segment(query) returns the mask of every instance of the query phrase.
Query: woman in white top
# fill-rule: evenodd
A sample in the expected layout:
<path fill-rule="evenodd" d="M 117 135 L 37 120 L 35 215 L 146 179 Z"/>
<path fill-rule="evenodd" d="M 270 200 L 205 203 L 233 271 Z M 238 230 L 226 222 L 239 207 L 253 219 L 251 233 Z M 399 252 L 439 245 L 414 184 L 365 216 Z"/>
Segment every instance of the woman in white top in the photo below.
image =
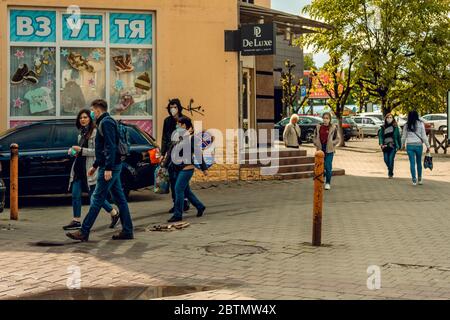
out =
<path fill-rule="evenodd" d="M 423 144 L 425 144 L 427 148 L 427 154 L 430 150 L 430 146 L 426 132 L 424 123 L 420 120 L 417 111 L 409 111 L 408 117 L 408 121 L 405 125 L 403 129 L 402 138 L 402 148 L 405 149 L 406 144 L 406 149 L 409 159 L 410 163 L 410 167 L 413 185 L 417 185 L 417 181 L 421 185 L 423 184 L 422 171 L 422 164 Z M 416 173 L 416 164 L 417 166 L 417 176 Z"/>
<path fill-rule="evenodd" d="M 298 124 L 299 118 L 298 114 L 293 114 L 290 119 L 290 122 L 286 126 L 283 133 L 283 140 L 286 147 L 290 148 L 294 148 L 298 149 L 300 144 L 301 138 L 301 130 Z"/>

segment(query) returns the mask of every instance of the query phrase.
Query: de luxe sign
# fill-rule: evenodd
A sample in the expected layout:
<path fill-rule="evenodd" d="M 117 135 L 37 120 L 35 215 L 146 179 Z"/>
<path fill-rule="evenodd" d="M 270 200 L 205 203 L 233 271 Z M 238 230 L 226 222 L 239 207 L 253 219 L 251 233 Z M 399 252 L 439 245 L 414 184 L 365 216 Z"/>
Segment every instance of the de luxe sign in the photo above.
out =
<path fill-rule="evenodd" d="M 241 28 L 241 54 L 245 56 L 268 55 L 272 55 L 276 53 L 276 26 L 272 23 L 270 24 L 261 24 L 243 25 Z"/>

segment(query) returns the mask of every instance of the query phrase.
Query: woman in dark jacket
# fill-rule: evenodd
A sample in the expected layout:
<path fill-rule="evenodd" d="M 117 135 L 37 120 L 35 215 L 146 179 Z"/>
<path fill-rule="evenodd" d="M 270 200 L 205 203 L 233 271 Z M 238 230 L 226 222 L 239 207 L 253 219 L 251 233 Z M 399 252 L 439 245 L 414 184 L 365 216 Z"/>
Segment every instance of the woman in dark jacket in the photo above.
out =
<path fill-rule="evenodd" d="M 177 137 L 179 140 L 172 148 L 170 154 L 170 166 L 173 167 L 176 173 L 175 192 L 175 200 L 174 215 L 167 222 L 173 222 L 182 221 L 183 207 L 183 203 L 185 196 L 190 201 L 197 210 L 197 217 L 203 216 L 206 207 L 203 204 L 195 195 L 190 188 L 189 184 L 195 169 L 194 162 L 194 156 L 201 152 L 201 140 L 199 145 L 195 139 L 192 121 L 187 117 L 182 117 L 178 120 Z M 195 158 L 200 160 L 200 167 L 205 176 L 207 176 L 207 167 L 202 154 Z M 186 153 L 186 150 L 191 152 Z M 195 147 L 197 144 L 198 148 Z"/>
<path fill-rule="evenodd" d="M 388 175 L 389 179 L 392 179 L 394 175 L 394 164 L 396 152 L 401 149 L 402 144 L 400 130 L 392 114 L 388 113 L 385 118 L 384 125 L 380 129 L 378 134 L 379 138 L 379 144 L 383 152 L 384 157 L 384 161 L 388 169 Z"/>
<path fill-rule="evenodd" d="M 172 140 L 172 136 L 176 129 L 178 119 L 184 116 L 182 115 L 183 108 L 179 99 L 171 99 L 167 105 L 167 109 L 169 116 L 164 120 L 163 129 L 161 149 L 162 163 L 173 143 Z M 168 168 L 169 174 L 170 186 L 173 203 L 175 204 L 175 193 L 176 173 L 170 167 Z M 184 201 L 184 206 L 183 210 L 188 212 L 189 208 L 189 203 L 186 198 Z M 174 213 L 174 206 L 169 211 L 169 213 Z"/>

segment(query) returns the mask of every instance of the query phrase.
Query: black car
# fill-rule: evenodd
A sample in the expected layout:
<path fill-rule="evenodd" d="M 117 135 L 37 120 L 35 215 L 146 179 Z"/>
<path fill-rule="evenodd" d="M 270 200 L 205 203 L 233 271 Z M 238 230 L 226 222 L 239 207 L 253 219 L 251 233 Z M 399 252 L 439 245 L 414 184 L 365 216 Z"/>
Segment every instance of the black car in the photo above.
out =
<path fill-rule="evenodd" d="M 305 141 L 309 143 L 313 141 L 314 131 L 318 124 L 320 124 L 323 122 L 321 118 L 312 116 L 299 116 L 299 121 L 298 123 L 301 129 L 301 137 L 302 141 Z M 283 140 L 283 134 L 285 126 L 290 122 L 290 118 L 286 118 L 275 124 L 274 128 L 279 131 L 279 136 L 280 140 Z"/>
<path fill-rule="evenodd" d="M 73 120 L 47 120 L 8 130 L 0 134 L 0 174 L 6 185 L 6 194 L 8 195 L 10 168 L 10 145 L 16 142 L 19 146 L 19 195 L 63 194 L 68 192 L 68 187 L 71 168 L 74 158 L 68 155 L 68 149 L 72 146 L 77 144 L 78 131 Z M 156 165 L 150 163 L 150 150 L 158 148 L 154 139 L 135 125 L 125 124 L 128 130 L 131 147 L 130 154 L 124 162 L 121 177 L 123 188 L 127 196 L 131 190 L 135 190 L 153 185 L 154 181 L 154 172 Z"/>

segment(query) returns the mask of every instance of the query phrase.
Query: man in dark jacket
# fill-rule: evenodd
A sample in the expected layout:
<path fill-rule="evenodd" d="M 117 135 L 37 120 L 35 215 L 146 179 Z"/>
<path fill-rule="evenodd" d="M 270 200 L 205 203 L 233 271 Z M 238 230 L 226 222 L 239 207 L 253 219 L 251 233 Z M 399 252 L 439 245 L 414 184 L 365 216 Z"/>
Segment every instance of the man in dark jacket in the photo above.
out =
<path fill-rule="evenodd" d="M 169 115 L 164 121 L 162 139 L 161 150 L 161 154 L 164 159 L 170 151 L 173 144 L 172 137 L 173 134 L 176 130 L 178 119 L 184 116 L 182 115 L 183 108 L 179 99 L 173 99 L 169 101 L 167 108 Z M 171 192 L 173 202 L 175 205 L 175 194 L 176 172 L 172 166 L 168 167 Z M 189 211 L 189 203 L 186 198 L 184 201 L 184 211 Z M 174 206 L 169 211 L 169 213 L 174 213 Z"/>
<path fill-rule="evenodd" d="M 118 150 L 119 138 L 118 124 L 107 112 L 108 107 L 106 101 L 102 100 L 95 100 L 91 106 L 91 116 L 96 119 L 96 124 L 99 129 L 95 142 L 96 160 L 87 175 L 92 176 L 98 168 L 98 178 L 95 190 L 92 196 L 90 209 L 83 222 L 81 230 L 71 233 L 66 233 L 69 238 L 80 241 L 88 241 L 90 231 L 94 224 L 96 219 L 107 196 L 110 191 L 118 204 L 122 229 L 120 233 L 112 237 L 113 240 L 126 240 L 133 239 L 133 226 L 128 205 L 121 183 L 120 177 L 122 166 L 120 154 Z"/>

